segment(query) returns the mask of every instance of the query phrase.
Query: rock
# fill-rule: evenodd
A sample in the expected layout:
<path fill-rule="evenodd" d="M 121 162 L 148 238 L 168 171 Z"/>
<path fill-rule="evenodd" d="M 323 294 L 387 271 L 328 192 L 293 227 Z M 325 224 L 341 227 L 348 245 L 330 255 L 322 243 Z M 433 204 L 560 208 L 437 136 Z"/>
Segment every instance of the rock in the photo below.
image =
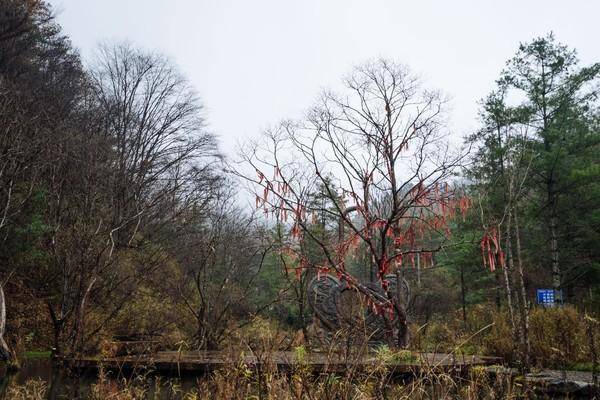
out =
<path fill-rule="evenodd" d="M 557 378 L 554 374 L 546 372 L 541 372 L 539 373 L 531 373 L 525 375 L 525 379 L 530 386 L 536 391 L 548 394 L 553 394 L 583 396 L 588 396 L 592 394 L 594 389 L 593 385 L 588 382 Z"/>

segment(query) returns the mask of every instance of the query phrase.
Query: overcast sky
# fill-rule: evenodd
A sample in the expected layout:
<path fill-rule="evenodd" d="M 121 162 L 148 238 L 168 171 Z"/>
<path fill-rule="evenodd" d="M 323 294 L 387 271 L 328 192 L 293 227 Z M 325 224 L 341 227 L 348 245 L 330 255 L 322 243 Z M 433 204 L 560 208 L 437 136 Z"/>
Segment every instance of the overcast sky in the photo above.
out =
<path fill-rule="evenodd" d="M 89 58 L 98 42 L 127 40 L 141 47 L 160 51 L 172 59 L 196 88 L 205 106 L 210 130 L 220 136 L 223 150 L 231 155 L 238 140 L 256 135 L 264 128 L 282 119 L 299 117 L 313 102 L 321 88 L 334 87 L 352 66 L 375 57 L 386 57 L 405 64 L 423 77 L 428 86 L 443 90 L 452 98 L 451 127 L 457 136 L 462 136 L 477 127 L 477 102 L 491 90 L 506 60 L 514 54 L 519 43 L 553 31 L 560 41 L 578 50 L 581 61 L 586 64 L 600 60 L 600 1 L 594 0 L 470 0 L 412 0 L 138 0 L 51 0 L 58 14 L 58 20 L 85 58 Z"/>

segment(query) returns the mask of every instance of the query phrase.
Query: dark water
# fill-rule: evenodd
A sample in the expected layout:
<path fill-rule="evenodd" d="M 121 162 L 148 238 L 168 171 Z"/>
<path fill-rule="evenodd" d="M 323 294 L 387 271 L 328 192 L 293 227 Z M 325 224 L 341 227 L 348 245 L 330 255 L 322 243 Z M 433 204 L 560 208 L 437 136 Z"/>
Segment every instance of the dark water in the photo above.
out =
<path fill-rule="evenodd" d="M 48 359 L 30 359 L 25 361 L 20 370 L 13 374 L 6 374 L 5 371 L 0 371 L 2 378 L 0 378 L 0 400 L 10 400 L 10 387 L 23 386 L 29 380 L 41 380 L 45 387 L 45 399 L 52 400 L 67 399 L 72 400 L 89 398 L 93 385 L 99 381 L 96 373 L 89 372 L 76 374 L 55 365 Z M 122 375 L 115 372 L 106 372 L 106 379 L 121 383 L 125 380 L 143 388 L 146 400 L 170 400 L 181 399 L 186 393 L 193 392 L 197 386 L 198 380 L 197 376 L 165 377 Z"/>

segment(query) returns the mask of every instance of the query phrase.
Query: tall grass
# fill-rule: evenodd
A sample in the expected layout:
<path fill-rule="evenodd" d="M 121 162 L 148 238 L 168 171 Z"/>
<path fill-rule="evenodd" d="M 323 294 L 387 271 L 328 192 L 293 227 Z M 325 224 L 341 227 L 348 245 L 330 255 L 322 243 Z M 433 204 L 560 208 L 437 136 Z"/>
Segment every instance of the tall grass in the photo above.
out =
<path fill-rule="evenodd" d="M 350 379 L 346 373 L 334 373 L 314 374 L 309 370 L 299 365 L 291 373 L 267 372 L 261 379 L 255 370 L 244 368 L 224 368 L 198 379 L 196 387 L 183 391 L 177 380 L 153 380 L 123 379 L 119 380 L 103 379 L 92 385 L 88 399 L 94 400 L 179 399 L 184 400 L 207 399 L 283 399 L 287 400 L 316 399 L 338 399 L 342 400 L 375 399 L 413 399 L 417 400 L 462 399 L 470 400 L 481 399 L 509 399 L 516 398 L 523 393 L 508 377 L 490 377 L 485 371 L 475 368 L 467 376 L 458 376 L 436 371 L 432 371 L 407 381 L 390 376 L 389 371 L 376 364 L 372 370 Z M 25 400 L 39 400 L 46 399 L 48 384 L 38 379 L 32 379 L 21 385 L 14 385 L 9 389 L 6 399 Z"/>
<path fill-rule="evenodd" d="M 514 399 L 529 396 L 528 389 L 524 387 L 509 374 L 494 374 L 482 367 L 474 367 L 467 371 L 444 370 L 420 357 L 418 351 L 423 350 L 447 351 L 453 354 L 475 352 L 482 354 L 503 356 L 509 363 L 514 359 L 514 347 L 504 315 L 500 313 L 478 320 L 473 319 L 468 329 L 456 323 L 432 322 L 427 329 L 415 329 L 413 333 L 418 349 L 398 351 L 382 345 L 373 352 L 365 343 L 345 347 L 343 331 L 336 339 L 340 344 L 324 350 L 325 365 L 318 369 L 309 362 L 309 348 L 304 345 L 293 346 L 294 360 L 286 370 L 281 370 L 274 361 L 276 352 L 292 345 L 288 336 L 268 320 L 258 319 L 237 335 L 237 339 L 228 344 L 229 364 L 211 373 L 199 376 L 184 389 L 181 380 L 155 377 L 147 372 L 127 376 L 121 373 L 112 375 L 101 369 L 98 378 L 89 388 L 89 398 L 93 400 L 107 399 L 122 400 L 147 399 L 153 400 L 238 399 L 292 399 L 296 400 L 329 399 L 351 400 L 370 399 L 467 399 Z M 589 340 L 589 332 L 596 333 L 597 321 L 590 322 L 570 307 L 550 310 L 536 309 L 531 312 L 531 324 L 533 359 L 539 367 L 567 368 L 578 363 L 589 363 L 593 340 Z M 31 379 L 20 385 L 9 384 L 3 399 L 45 399 L 49 388 L 48 383 L 38 379 Z M 393 363 L 419 363 L 419 369 L 412 374 L 398 374 Z M 368 355 L 372 361 L 366 366 L 354 362 Z M 244 355 L 253 355 L 257 363 L 246 363 Z M 341 368 L 330 360 L 345 360 Z"/>

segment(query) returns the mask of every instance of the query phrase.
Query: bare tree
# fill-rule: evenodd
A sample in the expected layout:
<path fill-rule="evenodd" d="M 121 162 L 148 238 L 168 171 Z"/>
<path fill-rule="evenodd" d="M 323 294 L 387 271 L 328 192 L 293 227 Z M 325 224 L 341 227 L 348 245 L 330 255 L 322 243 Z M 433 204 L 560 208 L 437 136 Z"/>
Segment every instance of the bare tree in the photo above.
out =
<path fill-rule="evenodd" d="M 103 46 L 91 75 L 88 93 L 80 101 L 81 110 L 74 135 L 61 149 L 62 153 L 51 174 L 52 201 L 50 250 L 54 256 L 46 268 L 46 283 L 52 282 L 46 300 L 54 328 L 56 352 L 62 352 L 60 345 L 66 343 L 72 351 L 82 351 L 87 341 L 118 313 L 135 290 L 134 282 L 144 278 L 148 271 L 160 268 L 168 255 L 156 248 L 169 224 L 178 224 L 190 207 L 201 207 L 210 197 L 210 188 L 214 179 L 214 164 L 218 159 L 215 138 L 204 129 L 200 103 L 191 88 L 164 57 L 139 51 L 127 45 Z M 99 310 L 93 326 L 88 326 L 87 314 Z"/>
<path fill-rule="evenodd" d="M 168 239 L 174 228 L 183 226 L 191 209 L 202 210 L 212 201 L 219 159 L 214 136 L 205 129 L 201 104 L 190 86 L 165 57 L 137 50 L 127 45 L 103 46 L 90 73 L 85 72 L 76 53 L 53 20 L 50 8 L 44 1 L 8 1 L 0 3 L 0 195 L 0 239 L 3 289 L 9 298 L 14 290 L 45 305 L 51 323 L 56 353 L 80 351 L 123 307 L 147 272 L 160 268 L 169 256 Z M 4 298 L 0 295 L 0 310 Z"/>
<path fill-rule="evenodd" d="M 162 219 L 163 209 L 156 213 L 156 207 L 162 199 L 184 189 L 189 182 L 205 175 L 210 169 L 217 156 L 216 142 L 214 136 L 205 131 L 201 105 L 189 84 L 163 56 L 139 51 L 126 44 L 101 47 L 96 66 L 92 73 L 97 100 L 104 115 L 105 132 L 109 137 L 115 151 L 114 165 L 114 196 L 111 200 L 115 211 L 113 217 L 114 237 L 130 240 L 141 220 L 148 217 L 148 213 L 153 212 L 152 217 Z"/>
<path fill-rule="evenodd" d="M 183 270 L 182 279 L 174 283 L 177 287 L 177 292 L 195 321 L 195 329 L 192 336 L 195 347 L 199 349 L 215 349 L 225 339 L 233 324 L 239 325 L 248 320 L 250 315 L 260 311 L 249 300 L 250 294 L 255 288 L 256 279 L 271 247 L 262 227 L 254 215 L 245 215 L 235 204 L 236 194 L 231 184 L 224 180 L 220 183 L 220 189 L 204 214 L 190 223 L 177 241 L 186 245 L 178 251 L 176 257 Z"/>
<path fill-rule="evenodd" d="M 446 222 L 459 208 L 463 210 L 468 206 L 468 199 L 457 197 L 447 182 L 456 167 L 463 160 L 463 156 L 452 152 L 445 137 L 446 132 L 443 116 L 445 100 L 439 92 L 423 89 L 418 79 L 405 67 L 386 60 L 378 60 L 356 68 L 344 82 L 346 91 L 342 94 L 324 93 L 303 122 L 287 122 L 266 134 L 266 145 L 256 144 L 243 153 L 243 163 L 256 171 L 256 176 L 240 173 L 262 190 L 256 198 L 257 206 L 284 219 L 290 217 L 292 235 L 298 240 L 306 234 L 321 249 L 322 261 L 316 265 L 309 265 L 301 253 L 297 255 L 302 268 L 313 268 L 324 274 L 332 273 L 364 295 L 372 308 L 396 324 L 398 346 L 408 345 L 407 315 L 404 305 L 388 293 L 386 275 L 400 270 L 405 262 L 414 263 L 416 254 L 420 254 L 422 263 L 443 246 L 448 233 Z M 357 250 L 359 243 L 364 248 L 387 295 L 382 297 L 369 290 L 346 268 L 347 258 Z M 308 222 L 314 213 L 325 212 L 340 221 L 340 240 L 336 243 L 325 243 L 310 231 Z M 318 186 L 322 186 L 334 207 L 326 210 L 317 209 L 307 201 Z M 289 250 L 293 251 L 298 248 L 290 242 Z"/>

